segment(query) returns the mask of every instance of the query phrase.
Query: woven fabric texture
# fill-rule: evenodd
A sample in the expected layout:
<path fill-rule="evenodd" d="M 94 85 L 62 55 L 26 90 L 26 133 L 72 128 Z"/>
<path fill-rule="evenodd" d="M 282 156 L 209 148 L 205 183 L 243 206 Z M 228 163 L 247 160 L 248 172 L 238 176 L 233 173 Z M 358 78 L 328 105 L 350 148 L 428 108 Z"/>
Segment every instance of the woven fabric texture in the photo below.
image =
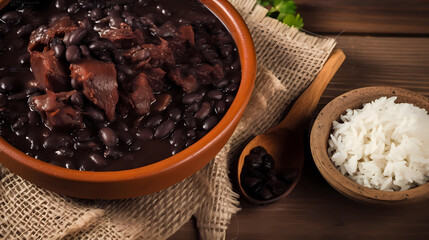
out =
<path fill-rule="evenodd" d="M 117 201 L 83 200 L 65 197 L 40 188 L 12 173 L 0 165 L 0 239 L 165 239 L 172 235 L 193 216 L 197 218 L 197 223 L 202 239 L 224 239 L 231 218 L 239 209 L 238 194 L 233 191 L 231 182 L 228 176 L 229 162 L 236 160 L 234 157 L 242 145 L 253 136 L 259 134 L 277 122 L 289 105 L 310 83 L 320 70 L 336 43 L 334 39 L 315 37 L 286 26 L 274 19 L 265 17 L 267 10 L 256 5 L 256 0 L 230 0 L 246 21 L 253 38 L 256 49 L 258 64 L 258 72 L 254 90 L 249 104 L 234 134 L 218 155 L 204 168 L 192 176 L 160 192 L 137 198 Z"/>

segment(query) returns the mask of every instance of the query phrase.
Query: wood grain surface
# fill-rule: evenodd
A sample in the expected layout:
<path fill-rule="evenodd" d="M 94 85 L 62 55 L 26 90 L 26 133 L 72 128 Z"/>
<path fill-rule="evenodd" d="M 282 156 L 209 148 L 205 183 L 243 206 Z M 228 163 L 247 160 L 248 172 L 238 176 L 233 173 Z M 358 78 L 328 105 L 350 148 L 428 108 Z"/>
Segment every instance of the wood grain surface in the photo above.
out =
<path fill-rule="evenodd" d="M 385 85 L 404 88 L 421 93 L 429 98 L 429 0 L 295 0 L 298 4 L 298 10 L 305 20 L 305 29 L 326 36 L 337 37 L 338 46 L 348 57 L 323 94 L 318 106 L 318 111 L 332 99 L 350 90 L 362 87 Z M 322 177 L 313 163 L 306 140 L 306 156 L 302 178 L 296 188 L 288 197 L 277 203 L 263 207 L 254 207 L 242 200 L 242 210 L 232 218 L 226 239 L 390 239 L 429 239 L 429 202 L 400 207 L 378 207 L 360 204 L 346 198 L 331 187 Z M 171 239 L 199 239 L 194 221 L 189 221 L 181 230 L 171 237 Z"/>
<path fill-rule="evenodd" d="M 298 6 L 298 12 L 300 12 L 304 20 L 304 28 L 312 32 L 325 33 L 335 33 L 339 32 L 354 33 L 370 33 L 378 35 L 381 34 L 404 34 L 429 35 L 429 0 L 295 0 Z"/>

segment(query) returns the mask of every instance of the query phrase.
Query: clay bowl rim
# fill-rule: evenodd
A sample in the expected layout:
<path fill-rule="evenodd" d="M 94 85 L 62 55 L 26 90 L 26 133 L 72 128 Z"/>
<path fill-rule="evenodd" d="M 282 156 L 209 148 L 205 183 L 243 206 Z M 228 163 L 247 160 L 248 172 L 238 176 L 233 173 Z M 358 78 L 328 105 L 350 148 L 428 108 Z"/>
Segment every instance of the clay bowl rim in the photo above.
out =
<path fill-rule="evenodd" d="M 245 108 L 249 102 L 255 79 L 256 73 L 256 56 L 252 38 L 246 24 L 239 13 L 230 3 L 225 0 L 201 0 L 201 3 L 207 7 L 213 14 L 217 16 L 232 35 L 235 42 L 239 50 L 239 56 L 242 70 L 241 81 L 239 88 L 232 104 L 224 116 L 215 127 L 211 130 L 202 138 L 192 145 L 175 155 L 152 164 L 138 168 L 116 171 L 108 171 L 102 172 L 73 170 L 53 165 L 27 155 L 7 142 L 4 138 L 0 137 L 0 150 L 17 162 L 27 168 L 52 177 L 77 182 L 109 183 L 110 182 L 123 182 L 137 179 L 148 178 L 166 172 L 171 171 L 179 165 L 191 160 L 194 156 L 211 148 L 219 141 L 224 138 L 229 138 L 228 132 L 232 132 L 243 113 Z"/>
<path fill-rule="evenodd" d="M 310 136 L 310 147 L 313 159 L 320 173 L 331 186 L 347 197 L 357 201 L 371 204 L 384 205 L 398 205 L 408 203 L 423 201 L 429 199 L 429 182 L 414 188 L 402 191 L 396 191 L 392 192 L 373 189 L 363 186 L 351 180 L 342 174 L 334 165 L 327 153 L 328 140 L 332 127 L 332 122 L 339 119 L 339 116 L 345 113 L 346 109 L 353 108 L 351 109 L 361 108 L 363 104 L 379 98 L 383 96 L 398 96 L 397 103 L 402 102 L 412 103 L 417 106 L 425 109 L 429 111 L 429 99 L 421 94 L 402 88 L 386 86 L 376 86 L 374 87 L 365 87 L 349 91 L 337 97 L 325 106 L 318 115 L 313 125 Z"/>

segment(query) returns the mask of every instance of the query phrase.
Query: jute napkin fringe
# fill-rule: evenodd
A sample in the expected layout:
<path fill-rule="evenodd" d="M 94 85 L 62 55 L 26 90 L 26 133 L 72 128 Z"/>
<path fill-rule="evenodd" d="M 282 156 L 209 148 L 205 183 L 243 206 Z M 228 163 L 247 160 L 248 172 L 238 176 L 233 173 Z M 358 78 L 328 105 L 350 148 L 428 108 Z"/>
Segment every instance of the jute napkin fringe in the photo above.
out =
<path fill-rule="evenodd" d="M 0 165 L 0 239 L 165 239 L 172 235 L 194 215 L 197 220 L 197 225 L 202 239 L 224 239 L 232 215 L 239 211 L 239 195 L 232 190 L 232 185 L 228 175 L 228 163 L 232 161 L 242 145 L 254 135 L 261 133 L 279 120 L 289 105 L 310 83 L 320 70 L 335 45 L 335 40 L 328 38 L 318 38 L 288 27 L 274 19 L 265 17 L 267 10 L 256 5 L 256 0 L 230 0 L 246 21 L 254 40 L 258 62 L 258 72 L 254 90 L 249 104 L 234 134 L 218 155 L 204 168 L 192 176 L 169 188 L 154 194 L 132 199 L 112 201 L 92 201 L 69 198 L 42 189 L 17 176 Z"/>

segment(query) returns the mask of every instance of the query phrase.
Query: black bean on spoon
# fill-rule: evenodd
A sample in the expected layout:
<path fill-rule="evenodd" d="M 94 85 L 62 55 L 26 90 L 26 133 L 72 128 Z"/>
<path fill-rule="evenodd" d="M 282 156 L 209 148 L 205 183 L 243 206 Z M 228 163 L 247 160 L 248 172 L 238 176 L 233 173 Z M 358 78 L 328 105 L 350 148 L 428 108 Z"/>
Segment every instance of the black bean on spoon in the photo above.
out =
<path fill-rule="evenodd" d="M 245 157 L 243 169 L 240 177 L 243 188 L 248 195 L 256 199 L 265 200 L 269 200 L 279 196 L 285 192 L 288 188 L 289 183 L 298 175 L 290 175 L 288 180 L 283 179 L 281 174 L 276 172 L 273 158 L 262 146 L 258 146 L 250 150 L 250 154 Z"/>

